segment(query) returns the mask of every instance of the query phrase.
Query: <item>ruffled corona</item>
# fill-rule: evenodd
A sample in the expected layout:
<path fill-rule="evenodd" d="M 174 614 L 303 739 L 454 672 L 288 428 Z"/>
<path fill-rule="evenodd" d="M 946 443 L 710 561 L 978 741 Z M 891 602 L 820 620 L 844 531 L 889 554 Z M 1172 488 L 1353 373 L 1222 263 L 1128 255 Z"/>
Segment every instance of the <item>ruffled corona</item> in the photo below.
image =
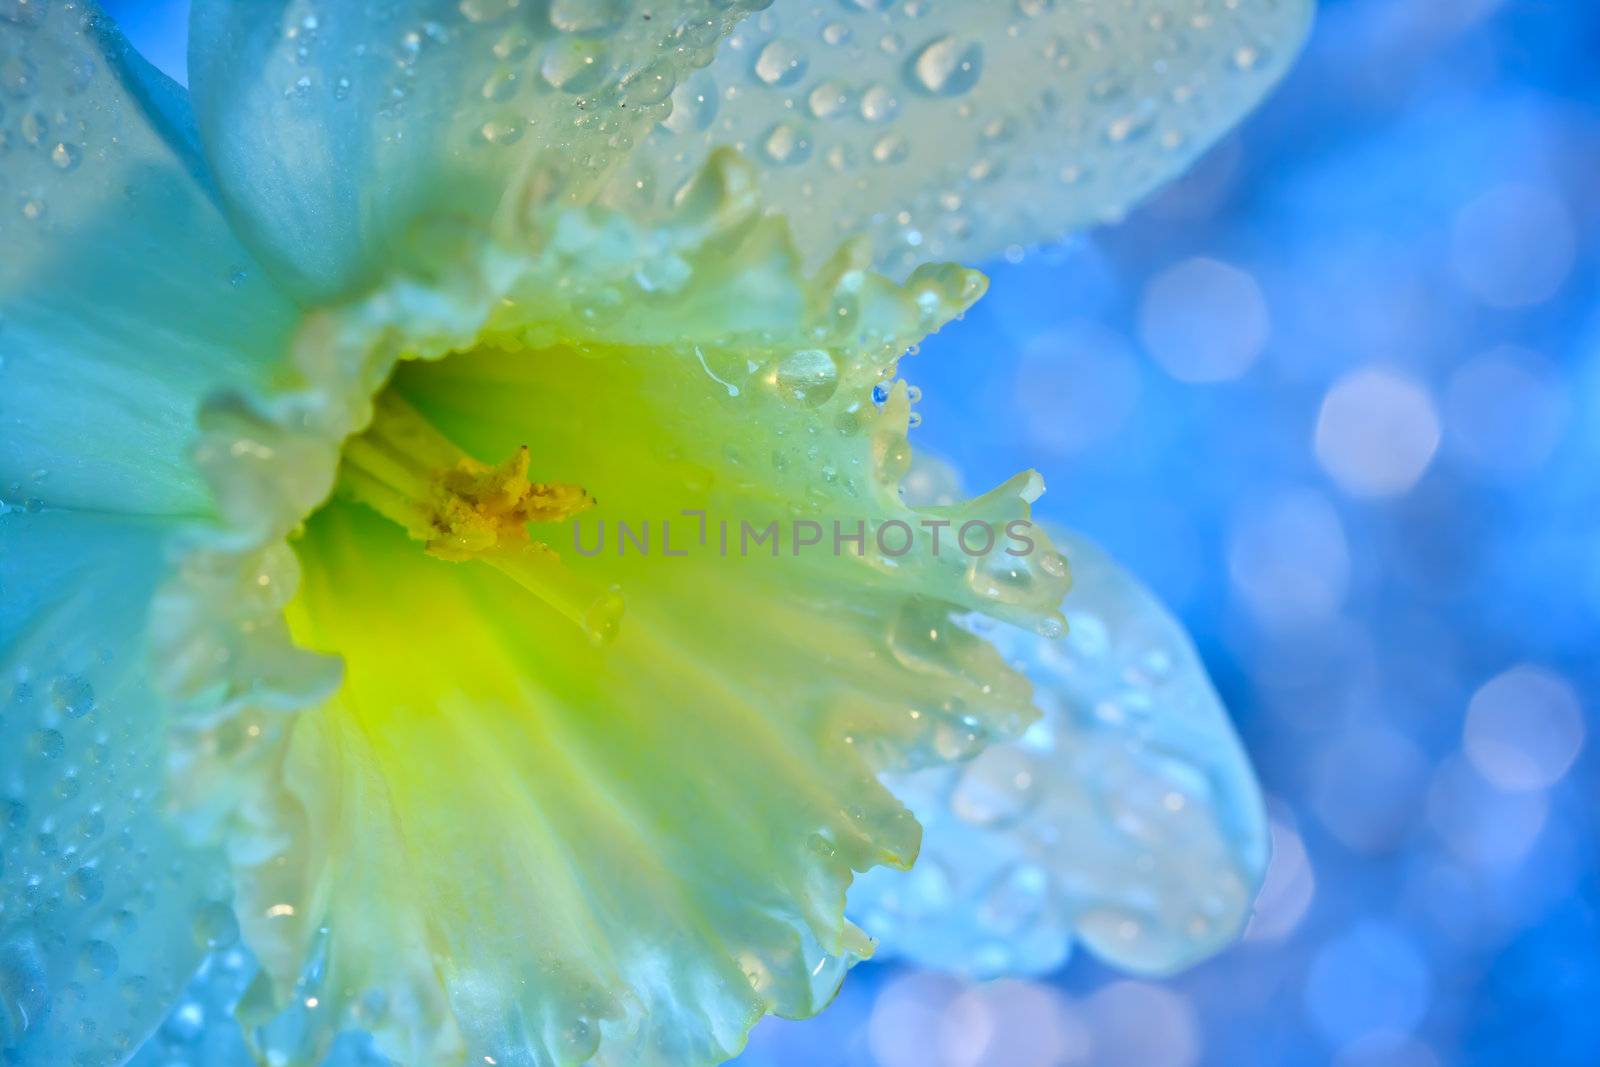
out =
<path fill-rule="evenodd" d="M 671 228 L 641 232 L 611 213 L 553 208 L 541 224 L 543 255 L 519 259 L 503 248 L 450 274 L 479 281 L 454 302 L 412 280 L 306 328 L 296 351 L 310 390 L 215 401 L 205 456 L 216 487 L 316 487 L 304 501 L 242 492 L 234 530 L 261 530 L 259 543 L 210 547 L 165 594 L 158 633 L 174 686 L 193 694 L 240 693 L 223 719 L 197 718 L 179 752 L 186 797 L 227 797 L 220 780 L 248 791 L 229 830 L 248 941 L 319 1018 L 289 1041 L 267 1025 L 268 1051 L 293 1060 L 316 1052 L 295 1042 L 359 1024 L 406 1062 L 489 1056 L 502 1063 L 701 1063 L 728 1057 L 761 1013 L 813 1013 L 871 944 L 841 917 L 851 872 L 915 859 L 919 829 L 876 776 L 970 753 L 1030 720 L 1029 686 L 957 619 L 973 609 L 1056 632 L 1066 564 L 1039 533 L 1031 556 L 984 559 L 931 549 L 923 520 L 996 529 L 1026 519 L 1038 478 L 1027 475 L 966 506 L 922 514 L 900 501 L 910 403 L 903 383 L 886 389 L 903 350 L 982 293 L 978 275 L 949 267 L 923 271 L 901 287 L 867 271 L 852 248 L 807 279 L 783 227 L 730 198 L 750 177 L 735 155 L 711 162 Z M 237 684 L 238 662 L 294 661 L 306 648 L 338 657 L 344 676 L 328 691 Z M 301 579 L 275 653 L 256 621 L 282 609 L 273 592 L 297 568 Z M 429 352 L 408 338 L 476 321 L 472 338 Z M 884 551 L 870 532 L 898 519 L 919 543 Z M 730 525 L 779 537 L 728 550 L 715 531 Z M 345 411 L 313 450 L 306 411 Z M 218 612 L 234 612 L 232 657 L 204 653 L 230 625 Z M 255 605 L 213 592 L 226 572 L 230 589 L 261 589 Z M 829 536 L 798 546 L 790 530 L 809 521 Z M 866 535 L 834 545 L 836 522 Z M 262 709 L 305 706 L 288 721 Z"/>
<path fill-rule="evenodd" d="M 901 498 L 915 394 L 897 377 L 902 354 L 982 295 L 981 275 L 909 252 L 946 189 L 846 180 L 849 213 L 802 181 L 792 198 L 742 130 L 759 108 L 727 90 L 723 128 L 694 123 L 692 70 L 725 79 L 757 38 L 756 93 L 814 88 L 771 52 L 778 26 L 808 28 L 809 6 L 700 0 L 681 3 L 195 3 L 193 100 L 142 62 L 92 6 L 24 1 L 0 6 L 0 82 L 20 139 L 0 129 L 0 217 L 1 582 L 0 1058 L 22 1064 L 124 1062 L 204 953 L 245 942 L 266 973 L 237 1007 L 249 1041 L 270 1065 L 314 1064 L 342 1031 L 363 1031 L 396 1063 L 698 1067 L 730 1057 L 763 1013 L 813 1014 L 872 942 L 843 916 L 855 872 L 913 863 L 921 828 L 883 781 L 967 757 L 1033 720 L 1032 689 L 972 621 L 979 615 L 1043 635 L 1059 635 L 1067 562 L 1027 520 L 1043 482 L 1030 471 L 969 502 L 917 509 Z M 1119 69 L 1167 95 L 1143 110 L 1185 132 L 1184 151 L 1161 153 L 1136 136 L 1097 141 L 1131 175 L 1024 220 L 957 182 L 994 217 L 929 245 L 974 256 L 1015 241 L 1022 221 L 1045 231 L 1114 211 L 1222 130 L 1267 88 L 1303 28 L 1304 2 L 1220 0 L 1182 26 L 1129 7 L 1090 27 L 1078 5 L 1029 4 L 941 45 L 970 9 L 950 8 L 914 56 L 849 54 L 862 75 L 908 77 L 920 124 L 988 130 L 962 99 L 1018 19 L 1078 35 L 1101 56 L 1058 86 L 1109 116 Z M 1034 154 L 1012 202 L 1055 166 L 1053 118 L 1011 140 Z M 887 42 L 918 14 L 863 4 L 862 18 Z M 1013 131 L 1008 76 L 973 97 Z M 990 534 L 980 552 L 936 548 L 941 530 Z M 1271 57 L 1217 76 L 1216 57 L 1245 46 Z M 695 135 L 667 151 L 660 122 Z"/>

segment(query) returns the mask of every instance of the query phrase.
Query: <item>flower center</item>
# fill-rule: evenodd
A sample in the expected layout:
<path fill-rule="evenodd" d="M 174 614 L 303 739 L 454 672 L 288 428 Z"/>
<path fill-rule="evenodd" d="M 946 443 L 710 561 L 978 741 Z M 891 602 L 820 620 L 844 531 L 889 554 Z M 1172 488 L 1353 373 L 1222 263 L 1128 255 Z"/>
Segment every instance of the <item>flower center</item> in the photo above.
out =
<path fill-rule="evenodd" d="M 391 387 L 377 397 L 373 421 L 363 433 L 347 441 L 341 457 L 339 491 L 402 527 L 411 539 L 422 543 L 427 555 L 453 562 L 476 562 L 492 567 L 581 627 L 595 645 L 613 638 L 624 609 L 617 589 L 599 589 L 563 565 L 556 552 L 528 534 L 529 523 L 561 522 L 591 507 L 595 500 L 583 489 L 571 484 L 532 482 L 529 478 L 531 451 L 524 444 L 498 465 L 485 464 L 458 447 Z"/>

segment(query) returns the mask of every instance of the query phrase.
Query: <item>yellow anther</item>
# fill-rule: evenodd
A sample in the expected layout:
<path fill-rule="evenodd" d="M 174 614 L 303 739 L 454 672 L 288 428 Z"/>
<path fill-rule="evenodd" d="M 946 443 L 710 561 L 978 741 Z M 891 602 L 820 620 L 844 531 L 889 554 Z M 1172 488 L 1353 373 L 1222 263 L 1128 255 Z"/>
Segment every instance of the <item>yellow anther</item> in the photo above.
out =
<path fill-rule="evenodd" d="M 491 467 L 468 457 L 461 458 L 454 468 L 439 473 L 434 480 L 434 491 L 428 505 L 432 536 L 427 539 L 428 552 L 441 558 L 458 560 L 472 558 L 494 549 L 528 542 L 528 523 L 562 521 L 592 506 L 594 500 L 580 487 L 558 483 L 533 483 L 528 480 L 530 456 L 527 446 L 521 446 L 503 463 Z"/>
<path fill-rule="evenodd" d="M 584 489 L 570 484 L 529 482 L 530 450 L 522 445 L 500 465 L 485 464 L 460 449 L 390 388 L 376 400 L 374 418 L 365 432 L 345 442 L 340 473 L 340 489 L 402 527 L 434 557 L 455 562 L 475 561 L 491 566 L 582 627 L 597 645 L 613 636 L 623 606 L 617 590 L 595 588 L 562 565 L 554 550 L 530 537 L 528 524 L 563 521 L 591 507 L 595 501 Z"/>

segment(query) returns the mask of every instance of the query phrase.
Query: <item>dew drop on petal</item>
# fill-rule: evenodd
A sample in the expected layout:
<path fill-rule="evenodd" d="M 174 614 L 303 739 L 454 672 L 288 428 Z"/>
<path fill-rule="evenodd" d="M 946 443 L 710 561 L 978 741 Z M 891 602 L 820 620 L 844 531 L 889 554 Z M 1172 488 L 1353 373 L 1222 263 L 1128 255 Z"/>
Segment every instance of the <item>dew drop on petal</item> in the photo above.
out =
<path fill-rule="evenodd" d="M 960 96 L 977 84 L 982 72 L 983 54 L 981 45 L 950 36 L 942 36 L 925 44 L 911 59 L 906 68 L 909 83 L 917 90 L 936 96 Z"/>
<path fill-rule="evenodd" d="M 69 718 L 80 718 L 95 709 L 95 699 L 93 687 L 82 677 L 70 676 L 56 680 L 51 686 L 51 695 L 53 704 Z"/>
<path fill-rule="evenodd" d="M 517 0 L 461 0 L 458 6 L 463 17 L 474 23 L 488 23 L 502 18 L 517 6 Z"/>
<path fill-rule="evenodd" d="M 612 587 L 590 604 L 583 617 L 582 627 L 591 644 L 596 647 L 602 647 L 611 643 L 616 638 L 625 612 L 625 600 L 619 588 Z"/>
<path fill-rule="evenodd" d="M 76 169 L 82 159 L 82 150 L 76 146 L 62 142 L 56 144 L 51 153 L 51 162 L 58 170 L 69 171 Z"/>
<path fill-rule="evenodd" d="M 873 160 L 880 164 L 893 164 L 903 161 L 909 153 L 909 145 L 906 139 L 898 134 L 887 134 L 874 143 L 871 152 Z"/>
<path fill-rule="evenodd" d="M 618 28 L 626 16 L 628 5 L 627 0 L 551 0 L 549 16 L 551 24 L 557 29 L 567 33 L 597 35 L 612 32 Z"/>
<path fill-rule="evenodd" d="M 770 42 L 757 54 L 753 69 L 756 76 L 763 84 L 771 86 L 786 86 L 794 84 L 804 75 L 807 65 L 805 55 L 788 42 L 778 39 Z"/>
<path fill-rule="evenodd" d="M 849 105 L 849 90 L 842 83 L 832 80 L 825 80 L 817 84 L 810 93 L 807 99 L 810 112 L 815 118 L 829 118 L 838 115 Z"/>
<path fill-rule="evenodd" d="M 838 384 L 838 364 L 833 354 L 823 349 L 803 349 L 790 354 L 777 367 L 776 380 L 780 395 L 786 400 L 809 406 L 821 404 L 833 396 Z"/>
<path fill-rule="evenodd" d="M 899 113 L 900 105 L 893 92 L 889 87 L 879 84 L 875 84 L 867 89 L 862 95 L 860 108 L 861 116 L 869 122 L 878 123 L 890 121 Z"/>
<path fill-rule="evenodd" d="M 763 150 L 768 159 L 779 165 L 795 165 L 805 162 L 812 155 L 812 141 L 808 134 L 801 128 L 789 123 L 779 123 L 769 131 L 763 143 Z"/>
<path fill-rule="evenodd" d="M 498 146 L 504 146 L 514 144 L 521 139 L 524 133 L 524 128 L 521 123 L 513 121 L 497 120 L 491 120 L 483 125 L 480 131 L 485 141 Z"/>
<path fill-rule="evenodd" d="M 544 57 L 540 72 L 551 86 L 572 93 L 584 92 L 599 85 L 605 70 L 602 49 L 595 42 L 574 38 L 564 38 L 552 42 Z"/>
<path fill-rule="evenodd" d="M 99 901 L 104 895 L 103 879 L 93 867 L 81 867 L 69 877 L 67 886 L 69 895 L 76 903 L 90 905 Z"/>

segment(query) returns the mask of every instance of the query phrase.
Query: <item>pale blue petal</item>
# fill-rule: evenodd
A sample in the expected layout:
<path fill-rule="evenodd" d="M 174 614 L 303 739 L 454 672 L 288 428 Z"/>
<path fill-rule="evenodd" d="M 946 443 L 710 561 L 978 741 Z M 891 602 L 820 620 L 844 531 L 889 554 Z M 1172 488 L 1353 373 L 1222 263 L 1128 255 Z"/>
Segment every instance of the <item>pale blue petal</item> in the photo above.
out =
<path fill-rule="evenodd" d="M 681 71 L 708 61 L 716 41 L 759 0 L 691 0 L 675 3 L 634 3 L 629 0 L 276 0 L 196 0 L 191 23 L 190 78 L 206 150 L 242 229 L 302 291 L 323 295 L 349 289 L 400 263 L 420 270 L 476 229 L 515 236 L 532 209 L 555 197 L 585 195 L 667 110 L 669 95 Z"/>
<path fill-rule="evenodd" d="M 206 186 L 183 91 L 134 55 L 112 26 L 80 3 L 0 5 L 0 67 L 6 79 L 0 107 L 0 306 L 0 500 L 128 512 L 167 513 L 203 511 L 206 491 L 186 456 L 195 435 L 194 414 L 206 393 L 257 381 L 282 349 L 296 316 L 293 308 L 271 289 L 247 252 L 233 239 Z"/>
<path fill-rule="evenodd" d="M 714 146 L 733 146 L 763 165 L 763 202 L 789 217 L 807 258 L 818 262 L 854 233 L 869 236 L 880 266 L 897 276 L 930 259 L 978 262 L 1010 245 L 1031 245 L 1072 229 L 1116 218 L 1160 183 L 1180 173 L 1257 103 L 1288 67 L 1306 33 L 1314 0 L 1189 0 L 1181 4 L 1128 0 L 972 0 L 924 2 L 778 0 L 771 9 L 739 26 L 709 69 L 685 80 L 674 96 L 675 109 L 610 193 L 619 202 L 667 203 Z"/>
<path fill-rule="evenodd" d="M 0 513 L 0 1063 L 30 1067 L 94 1067 L 122 1062 L 154 1028 L 192 973 L 204 949 L 236 938 L 229 885 L 221 856 L 193 851 L 178 841 L 163 815 L 164 723 L 147 685 L 143 633 L 150 594 L 159 576 L 164 530 L 149 519 L 54 512 L 36 513 Z"/>
<path fill-rule="evenodd" d="M 947 969 L 983 975 L 1048 972 L 1064 961 L 1075 939 L 1104 959 L 1132 971 L 1164 975 L 1190 965 L 1226 946 L 1244 925 L 1266 866 L 1268 842 L 1260 789 L 1228 718 L 1185 633 L 1150 594 L 1090 541 L 1064 532 L 1055 538 L 1073 568 L 1074 586 L 1063 606 L 1070 632 L 1056 641 L 1011 628 L 996 629 L 991 638 L 1033 681 L 1042 718 L 1020 741 L 989 749 L 965 766 L 917 772 L 890 782 L 926 827 L 923 851 L 911 873 L 872 871 L 860 878 L 850 894 L 852 915 L 882 943 L 880 953 Z"/>

